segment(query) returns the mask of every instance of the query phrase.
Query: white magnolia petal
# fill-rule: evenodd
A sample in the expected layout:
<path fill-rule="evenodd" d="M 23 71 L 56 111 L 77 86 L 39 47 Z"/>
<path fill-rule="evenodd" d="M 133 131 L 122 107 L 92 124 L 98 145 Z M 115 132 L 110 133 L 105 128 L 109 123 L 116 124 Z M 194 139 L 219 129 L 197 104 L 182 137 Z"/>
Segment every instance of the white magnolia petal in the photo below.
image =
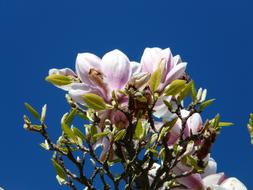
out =
<path fill-rule="evenodd" d="M 151 168 L 151 170 L 149 170 L 148 174 L 149 184 L 151 185 L 153 183 L 154 179 L 156 176 L 157 171 L 160 167 L 160 164 L 156 163 L 154 163 Z M 156 190 L 165 190 L 165 187 L 161 187 Z M 164 177 L 164 175 L 161 176 Z"/>
<path fill-rule="evenodd" d="M 198 134 L 199 131 L 202 127 L 202 119 L 199 113 L 195 113 L 190 117 L 189 117 L 186 124 L 185 135 L 187 137 L 192 133 L 194 135 Z"/>
<path fill-rule="evenodd" d="M 175 65 L 175 67 L 173 67 L 171 71 L 167 74 L 165 81 L 163 85 L 163 89 L 165 87 L 174 80 L 179 78 L 182 77 L 185 72 L 185 71 L 187 64 L 186 62 L 182 62 L 182 63 Z"/>
<path fill-rule="evenodd" d="M 161 61 L 162 59 L 165 60 L 165 66 L 163 74 L 163 78 L 162 81 L 164 81 L 167 74 L 174 66 L 173 62 L 173 58 L 170 48 L 165 48 L 167 49 L 163 49 L 161 52 L 160 57 Z"/>
<path fill-rule="evenodd" d="M 100 71 L 101 61 L 101 59 L 97 56 L 91 53 L 80 53 L 77 55 L 76 62 L 76 71 L 78 75 L 82 82 L 86 84 L 91 85 L 92 83 L 89 78 L 89 75 L 90 69 L 94 69 L 98 71 Z"/>
<path fill-rule="evenodd" d="M 208 154 L 208 155 L 204 160 L 204 161 L 208 161 L 208 163 L 205 169 L 203 174 L 201 174 L 202 178 L 203 178 L 210 175 L 215 174 L 217 171 L 217 165 L 216 161 L 212 158 L 211 159 L 210 154 Z"/>
<path fill-rule="evenodd" d="M 222 182 L 220 186 L 226 189 L 227 190 L 247 190 L 246 186 L 240 181 L 237 178 L 231 177 Z"/>
<path fill-rule="evenodd" d="M 159 97 L 154 107 L 154 111 L 156 111 L 152 114 L 156 117 L 161 118 L 166 118 L 166 120 L 169 120 L 171 115 L 172 115 L 170 111 L 169 111 L 167 107 L 164 103 L 163 101 L 166 100 L 169 102 L 170 102 L 172 97 L 170 96 L 161 96 L 163 97 Z"/>
<path fill-rule="evenodd" d="M 119 50 L 116 49 L 105 54 L 102 59 L 101 64 L 101 70 L 103 74 L 105 77 L 105 81 L 111 89 L 120 89 L 125 85 L 128 80 L 130 76 L 130 62 L 128 58 L 124 53 Z"/>
<path fill-rule="evenodd" d="M 203 188 L 202 178 L 201 178 L 200 174 L 192 174 L 192 175 L 185 177 L 178 178 L 177 181 L 181 184 L 182 184 L 188 188 L 196 190 L 202 190 Z M 183 173 L 181 172 L 186 172 L 181 169 L 177 167 L 174 168 L 175 172 L 178 175 Z"/>
<path fill-rule="evenodd" d="M 174 66 L 182 62 L 182 60 L 180 56 L 181 55 L 177 55 L 173 57 L 173 66 Z"/>
<path fill-rule="evenodd" d="M 216 173 L 218 174 L 213 174 L 208 176 L 203 179 L 203 184 L 204 182 L 205 187 L 211 187 L 213 185 L 218 185 L 222 182 L 224 181 L 225 177 L 224 173 Z"/>
<path fill-rule="evenodd" d="M 86 105 L 83 99 L 83 95 L 87 93 L 93 93 L 98 95 L 102 97 L 103 97 L 101 93 L 98 89 L 88 85 L 81 83 L 76 83 L 72 85 L 69 91 L 69 94 L 72 99 L 76 102 L 83 105 Z"/>
<path fill-rule="evenodd" d="M 53 68 L 49 70 L 49 75 L 56 74 L 67 76 L 71 76 L 76 77 L 76 75 L 74 71 L 68 68 L 59 69 Z"/>
<path fill-rule="evenodd" d="M 160 54 L 162 50 L 159 48 L 156 47 L 152 48 L 145 48 L 145 49 L 141 58 L 141 68 L 143 72 L 146 72 L 153 73 L 153 71 L 157 68 L 158 64 L 159 63 L 161 59 Z"/>
<path fill-rule="evenodd" d="M 131 76 L 135 75 L 141 72 L 141 64 L 137 62 L 133 61 L 130 62 L 131 70 Z"/>

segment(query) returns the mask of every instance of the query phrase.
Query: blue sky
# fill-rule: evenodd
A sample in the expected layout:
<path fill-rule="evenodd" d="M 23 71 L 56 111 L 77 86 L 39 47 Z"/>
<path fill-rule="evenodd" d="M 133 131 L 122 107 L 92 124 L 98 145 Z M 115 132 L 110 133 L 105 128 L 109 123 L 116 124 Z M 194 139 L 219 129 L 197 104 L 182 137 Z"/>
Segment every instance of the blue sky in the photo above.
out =
<path fill-rule="evenodd" d="M 199 87 L 205 87 L 209 90 L 208 97 L 218 99 L 203 115 L 204 118 L 212 117 L 219 111 L 224 120 L 234 122 L 236 126 L 223 129 L 213 149 L 213 156 L 218 163 L 219 171 L 224 171 L 227 176 L 236 176 L 247 185 L 249 189 L 253 189 L 252 177 L 253 163 L 253 147 L 250 142 L 246 127 L 249 113 L 253 112 L 252 89 L 252 76 L 253 64 L 252 60 L 253 28 L 253 2 L 249 0 L 215 0 L 209 1 L 197 0 L 193 1 L 179 0 L 175 1 L 163 0 L 132 0 L 124 1 L 110 0 L 104 1 L 94 0 L 90 1 L 80 0 L 40 0 L 0 0 L 0 54 L 1 76 L 1 105 L 0 116 L 1 120 L 0 157 L 0 184 L 7 190 L 30 190 L 63 189 L 55 182 L 55 174 L 50 161 L 50 155 L 38 147 L 42 139 L 23 130 L 22 125 L 22 116 L 25 111 L 23 103 L 27 101 L 39 108 L 46 102 L 48 106 L 48 116 L 49 132 L 53 138 L 60 134 L 59 122 L 62 114 L 68 111 L 68 107 L 65 102 L 64 93 L 43 80 L 49 69 L 53 67 L 59 68 L 66 67 L 74 68 L 75 58 L 78 52 L 93 52 L 101 56 L 106 52 L 116 48 L 120 49 L 126 53 L 131 60 L 139 60 L 144 48 L 158 46 L 163 48 L 170 47 L 174 54 L 180 54 L 184 61 L 188 62 L 188 71 Z"/>

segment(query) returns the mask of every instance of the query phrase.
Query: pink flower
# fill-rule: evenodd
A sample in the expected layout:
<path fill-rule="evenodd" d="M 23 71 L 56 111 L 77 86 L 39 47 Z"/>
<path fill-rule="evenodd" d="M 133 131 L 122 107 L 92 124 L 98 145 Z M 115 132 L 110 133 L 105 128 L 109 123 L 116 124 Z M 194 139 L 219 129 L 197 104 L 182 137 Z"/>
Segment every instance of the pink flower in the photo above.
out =
<path fill-rule="evenodd" d="M 82 104 L 85 104 L 80 96 L 86 93 L 94 93 L 103 97 L 106 102 L 109 102 L 111 99 L 111 94 L 113 90 L 119 90 L 123 88 L 126 84 L 132 75 L 139 71 L 139 64 L 135 62 L 130 62 L 127 56 L 122 52 L 118 50 L 114 50 L 105 54 L 101 59 L 95 55 L 90 53 L 84 53 L 78 54 L 76 61 L 76 71 L 78 76 L 81 80 L 82 84 L 75 85 L 70 89 L 69 93 L 73 99 Z"/>
<path fill-rule="evenodd" d="M 162 90 L 170 83 L 174 80 L 179 78 L 182 77 L 185 71 L 186 67 L 186 63 L 182 61 L 179 55 L 173 57 L 172 52 L 171 54 L 170 48 L 162 49 L 155 47 L 153 48 L 147 48 L 145 49 L 141 59 L 141 69 L 143 72 L 147 72 L 152 73 L 158 68 L 159 64 L 162 64 L 163 66 L 162 80 L 160 86 L 159 84 L 159 89 Z"/>
<path fill-rule="evenodd" d="M 191 134 L 196 135 L 202 129 L 203 125 L 202 119 L 199 113 L 195 113 L 192 115 L 187 119 L 185 128 L 183 134 L 183 138 L 186 138 L 190 136 Z M 176 124 L 172 127 L 168 136 L 168 142 L 167 142 L 169 146 L 174 144 L 179 138 L 181 133 L 182 127 L 182 120 L 179 118 L 178 117 Z M 190 112 L 186 110 L 181 110 L 182 119 L 183 118 L 185 118 L 189 116 Z M 157 126 L 159 126 L 158 124 Z"/>

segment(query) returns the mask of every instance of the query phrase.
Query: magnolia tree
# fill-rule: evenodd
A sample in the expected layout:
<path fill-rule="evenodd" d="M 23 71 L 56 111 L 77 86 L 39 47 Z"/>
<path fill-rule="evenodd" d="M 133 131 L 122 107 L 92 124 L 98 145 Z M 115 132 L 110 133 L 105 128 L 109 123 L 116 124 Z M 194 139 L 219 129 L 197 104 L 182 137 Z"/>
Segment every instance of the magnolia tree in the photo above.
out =
<path fill-rule="evenodd" d="M 40 134 L 45 140 L 41 145 L 44 149 L 52 153 L 52 163 L 56 171 L 56 178 L 61 185 L 65 185 L 72 189 L 166 189 L 181 190 L 185 189 L 192 190 L 244 190 L 248 189 L 235 177 L 227 177 L 222 173 L 217 173 L 217 164 L 210 156 L 211 147 L 222 127 L 232 125 L 227 122 L 221 122 L 218 113 L 214 118 L 203 120 L 201 116 L 202 111 L 214 101 L 214 99 L 206 100 L 207 90 L 201 88 L 196 90 L 194 83 L 186 73 L 186 63 L 181 60 L 180 56 L 173 56 L 169 48 L 165 49 L 155 48 L 145 48 L 140 63 L 129 60 L 125 54 L 118 50 L 114 50 L 105 54 L 102 59 L 91 53 L 82 53 L 77 55 L 76 62 L 76 72 L 67 68 L 50 70 L 46 80 L 57 87 L 66 91 L 66 98 L 71 110 L 64 114 L 61 120 L 61 126 L 62 132 L 58 139 L 54 141 L 47 132 L 47 125 L 45 121 L 46 111 L 46 104 L 42 109 L 41 113 L 37 112 L 30 104 L 25 105 L 37 122 L 32 122 L 28 117 L 24 115 L 24 129 Z M 79 121 L 74 125 L 76 117 L 82 118 L 82 123 Z"/>

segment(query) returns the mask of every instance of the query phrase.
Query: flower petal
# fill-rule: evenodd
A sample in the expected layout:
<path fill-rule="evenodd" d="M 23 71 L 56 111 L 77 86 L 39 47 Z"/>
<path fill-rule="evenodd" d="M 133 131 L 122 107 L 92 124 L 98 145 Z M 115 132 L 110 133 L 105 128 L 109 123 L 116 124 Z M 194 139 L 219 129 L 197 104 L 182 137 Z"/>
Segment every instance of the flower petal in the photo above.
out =
<path fill-rule="evenodd" d="M 208 155 L 204 160 L 204 161 L 208 161 L 208 163 L 205 169 L 203 174 L 201 174 L 202 178 L 203 178 L 210 175 L 215 174 L 217 171 L 217 164 L 214 159 L 210 157 L 210 154 L 208 154 Z"/>
<path fill-rule="evenodd" d="M 130 76 L 130 62 L 128 58 L 125 54 L 118 50 L 114 50 L 112 51 L 107 53 L 103 56 L 101 64 L 101 68 L 102 72 L 105 77 L 105 81 L 108 86 L 112 89 L 120 89 L 125 85 L 128 80 Z"/>
<path fill-rule="evenodd" d="M 188 137 L 189 137 L 191 133 L 194 135 L 198 134 L 199 131 L 202 127 L 202 121 L 201 117 L 199 113 L 195 113 L 190 117 L 189 117 L 187 121 L 186 126 L 184 133 L 185 136 Z"/>
<path fill-rule="evenodd" d="M 76 71 L 79 77 L 83 83 L 90 85 L 92 85 L 92 83 L 89 78 L 89 73 L 91 69 L 94 69 L 100 71 L 101 61 L 101 59 L 95 55 L 91 53 L 80 53 L 77 55 L 76 62 Z"/>
<path fill-rule="evenodd" d="M 130 62 L 131 70 L 131 76 L 135 75 L 141 72 L 141 64 L 137 62 L 132 61 Z"/>
<path fill-rule="evenodd" d="M 185 177 L 178 178 L 177 181 L 181 184 L 182 184 L 188 188 L 196 190 L 203 190 L 203 186 L 202 181 L 200 174 L 192 174 L 192 175 Z M 181 170 L 180 173 L 182 172 Z"/>
<path fill-rule="evenodd" d="M 228 190 L 247 190 L 247 189 L 243 183 L 236 178 L 232 177 L 227 179 L 223 182 L 222 182 L 220 186 Z"/>
<path fill-rule="evenodd" d="M 172 114 L 168 109 L 166 105 L 165 105 L 163 101 L 166 100 L 169 102 L 170 102 L 172 97 L 170 96 L 161 96 L 163 97 L 159 97 L 154 107 L 154 111 L 156 112 L 153 113 L 155 117 L 162 118 L 166 118 L 166 120 L 169 120 Z"/>
<path fill-rule="evenodd" d="M 170 83 L 174 80 L 179 78 L 182 77 L 185 72 L 185 71 L 187 64 L 188 63 L 183 62 L 179 64 L 178 64 L 174 67 L 172 69 L 167 75 L 162 87 L 164 88 Z"/>
<path fill-rule="evenodd" d="M 159 48 L 155 47 L 153 48 L 145 48 L 145 49 L 141 58 L 141 70 L 144 72 L 154 73 L 153 72 L 157 67 L 159 63 L 161 60 L 160 54 L 162 50 Z"/>
<path fill-rule="evenodd" d="M 218 185 L 225 180 L 225 176 L 224 173 L 216 173 L 218 174 L 213 174 L 208 176 L 203 179 L 203 183 L 205 186 L 206 187 L 212 187 L 214 185 Z"/>
<path fill-rule="evenodd" d="M 69 91 L 69 94 L 74 101 L 80 104 L 85 105 L 86 105 L 84 101 L 82 96 L 86 93 L 92 93 L 96 94 L 100 96 L 102 96 L 101 92 L 97 89 L 91 86 L 81 83 L 77 83 L 72 85 Z"/>

